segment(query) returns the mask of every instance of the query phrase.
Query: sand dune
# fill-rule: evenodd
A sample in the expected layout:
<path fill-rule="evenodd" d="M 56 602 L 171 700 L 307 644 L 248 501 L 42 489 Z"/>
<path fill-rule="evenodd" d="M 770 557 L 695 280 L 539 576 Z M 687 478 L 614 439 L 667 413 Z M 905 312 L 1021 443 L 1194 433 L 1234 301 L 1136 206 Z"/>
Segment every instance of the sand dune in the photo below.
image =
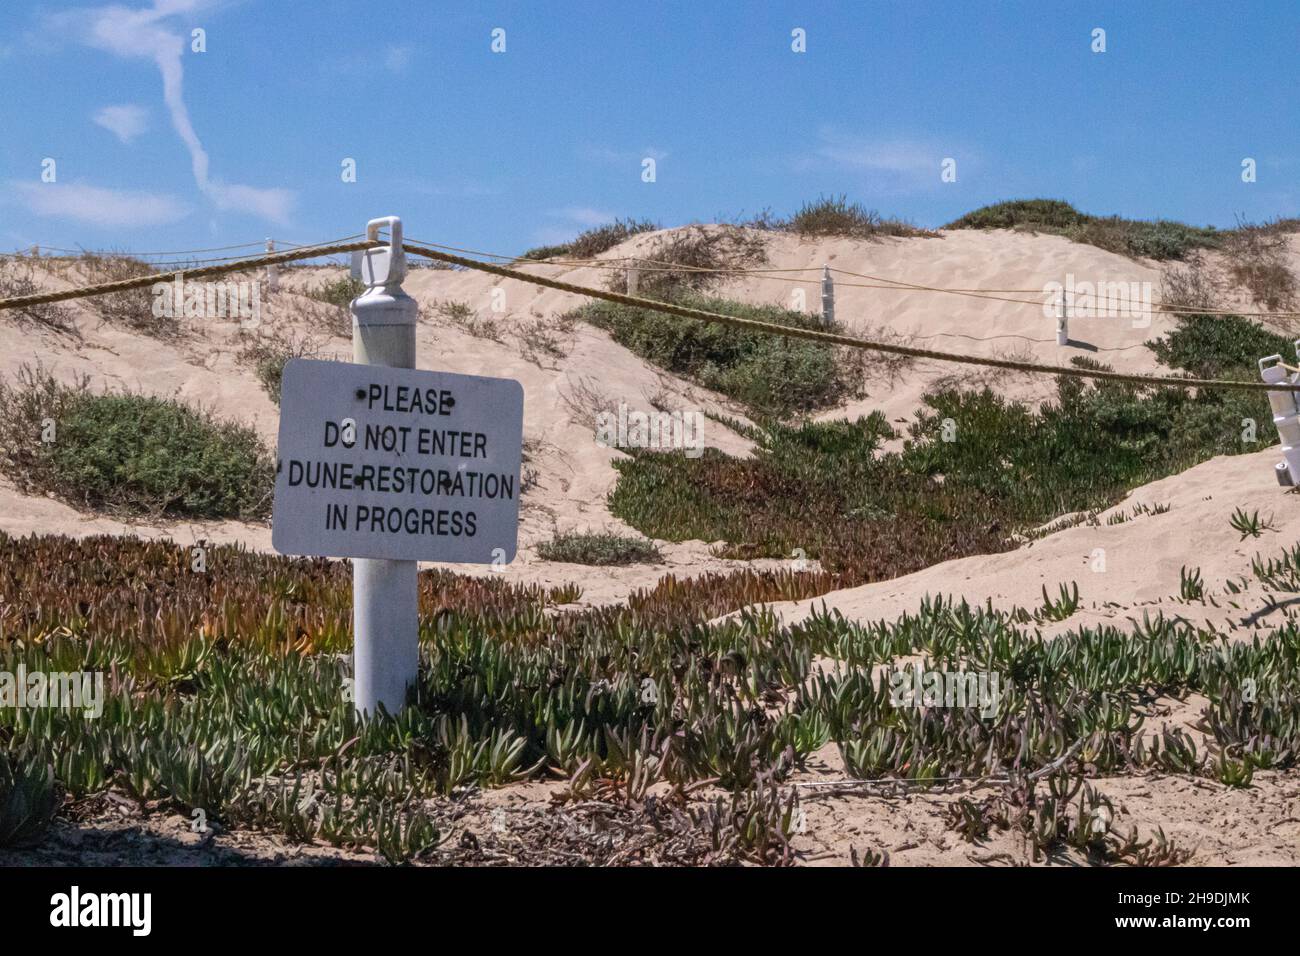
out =
<path fill-rule="evenodd" d="M 668 546 L 666 566 L 643 566 L 610 571 L 540 562 L 531 548 L 560 530 L 627 528 L 604 505 L 616 477 L 611 462 L 622 453 L 592 441 L 592 408 L 651 408 L 652 399 L 744 418 L 728 400 L 651 366 L 591 326 L 561 323 L 560 316 L 583 301 L 577 296 L 476 272 L 413 268 L 404 286 L 422 305 L 418 344 L 421 367 L 517 378 L 525 388 L 525 435 L 536 483 L 524 497 L 520 559 L 506 572 L 522 580 L 552 583 L 581 578 L 589 601 L 613 600 L 669 571 L 683 575 L 738 567 L 742 563 L 715 559 L 704 541 Z M 1141 605 L 1156 607 L 1177 589 L 1179 567 L 1201 562 L 1208 581 L 1248 570 L 1247 545 L 1236 545 L 1226 517 L 1237 504 L 1274 511 L 1287 534 L 1300 526 L 1288 517 L 1290 501 L 1273 483 L 1270 453 L 1214 461 L 1136 491 L 1116 512 L 1143 502 L 1171 504 L 1171 512 L 1110 526 L 1072 528 L 1007 553 L 952 562 L 904 578 L 826 596 L 827 605 L 857 616 L 887 617 L 912 607 L 921 595 L 943 590 L 981 602 L 1037 604 L 1040 586 L 1077 579 L 1089 615 L 1114 616 Z M 741 301 L 792 306 L 820 309 L 820 267 L 943 288 L 999 290 L 991 295 L 1042 302 L 1044 284 L 1052 281 L 1149 283 L 1158 298 L 1161 270 L 1157 262 L 1132 260 L 1052 235 L 954 230 L 938 238 L 809 240 L 785 234 L 764 234 L 768 269 L 808 271 L 746 275 L 717 285 L 716 294 Z M 94 388 L 123 388 L 185 400 L 250 425 L 273 444 L 279 413 L 238 353 L 245 342 L 235 322 L 207 322 L 165 341 L 103 323 L 82 302 L 72 302 L 79 338 L 5 318 L 0 324 L 0 373 L 11 377 L 22 365 L 40 363 L 65 380 L 87 374 Z M 884 283 L 837 273 L 837 317 L 854 335 L 890 337 L 937 349 L 1061 364 L 1084 354 L 1124 371 L 1158 371 L 1153 354 L 1141 344 L 1173 328 L 1174 318 L 1157 313 L 1147 323 L 1127 317 L 1073 318 L 1067 348 L 1055 342 L 1055 321 L 1041 307 L 958 294 L 861 287 Z M 0 528 L 11 533 L 128 533 L 269 547 L 269 528 L 235 522 L 130 522 L 82 513 L 58 501 L 21 495 L 7 482 L 0 482 Z M 1008 396 L 1027 400 L 1048 399 L 1056 390 L 1051 378 L 935 362 L 918 362 L 893 374 L 876 369 L 867 381 L 867 396 L 820 417 L 852 417 L 880 407 L 895 422 L 911 417 L 926 391 L 943 382 L 990 385 Z M 310 335 L 324 353 L 348 357 L 350 342 L 323 329 L 321 306 L 300 293 L 345 273 L 341 267 L 283 269 L 280 292 L 265 302 L 261 333 Z M 601 287 L 612 273 L 608 269 L 531 263 L 525 270 Z M 474 335 L 439 310 L 440 302 L 464 302 L 491 331 Z M 748 452 L 746 440 L 710 420 L 705 442 L 734 455 Z M 606 259 L 649 254 L 660 233 L 638 235 L 605 254 Z M 1095 547 L 1107 548 L 1107 572 L 1090 573 L 1087 558 Z M 1225 301 L 1248 307 L 1243 291 L 1225 287 Z M 60 289 L 76 279 L 41 275 L 43 285 Z M 781 608 L 786 615 L 807 614 L 807 604 Z M 1291 259 L 1300 265 L 1300 243 L 1292 239 Z"/>

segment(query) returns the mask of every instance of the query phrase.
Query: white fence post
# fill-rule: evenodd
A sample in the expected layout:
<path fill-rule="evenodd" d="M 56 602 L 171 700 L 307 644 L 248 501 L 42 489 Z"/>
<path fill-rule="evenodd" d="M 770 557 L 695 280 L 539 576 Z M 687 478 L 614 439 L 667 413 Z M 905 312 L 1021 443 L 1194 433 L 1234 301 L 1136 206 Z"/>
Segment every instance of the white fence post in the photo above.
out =
<path fill-rule="evenodd" d="M 265 281 L 267 286 L 268 292 L 274 292 L 278 291 L 278 274 L 276 264 L 268 264 L 265 270 Z M 273 239 L 268 237 L 266 241 L 266 253 L 273 253 L 275 250 Z"/>
<path fill-rule="evenodd" d="M 355 708 L 361 714 L 374 714 L 381 703 L 390 714 L 396 714 L 404 706 L 408 691 L 418 680 L 418 562 L 409 560 L 353 559 Z M 397 216 L 369 221 L 366 232 L 367 240 L 378 240 L 380 228 L 388 228 L 391 245 L 363 251 L 362 274 L 367 290 L 349 305 L 353 318 L 353 360 L 356 364 L 416 368 L 416 324 L 419 305 L 400 288 L 406 271 L 401 222 Z"/>
<path fill-rule="evenodd" d="M 834 286 L 828 264 L 824 264 L 822 282 L 822 323 L 827 327 L 833 326 L 835 321 L 834 294 Z"/>
<path fill-rule="evenodd" d="M 1056 336 L 1058 346 L 1067 346 L 1069 341 L 1068 332 L 1068 310 L 1066 289 L 1062 287 L 1057 323 Z"/>
<path fill-rule="evenodd" d="M 1284 460 L 1275 466 L 1275 474 L 1280 485 L 1288 487 L 1300 484 L 1300 409 L 1297 405 L 1297 392 L 1269 391 L 1268 396 L 1273 414 L 1273 422 L 1281 440 L 1281 448 Z M 1259 359 L 1259 367 L 1263 381 L 1269 384 L 1296 383 L 1300 380 L 1300 375 L 1288 376 L 1279 354 Z M 1300 341 L 1296 352 L 1300 357 Z"/>
<path fill-rule="evenodd" d="M 639 270 L 636 260 L 630 260 L 631 264 L 626 267 L 626 282 L 627 294 L 631 296 L 635 296 L 639 294 Z"/>

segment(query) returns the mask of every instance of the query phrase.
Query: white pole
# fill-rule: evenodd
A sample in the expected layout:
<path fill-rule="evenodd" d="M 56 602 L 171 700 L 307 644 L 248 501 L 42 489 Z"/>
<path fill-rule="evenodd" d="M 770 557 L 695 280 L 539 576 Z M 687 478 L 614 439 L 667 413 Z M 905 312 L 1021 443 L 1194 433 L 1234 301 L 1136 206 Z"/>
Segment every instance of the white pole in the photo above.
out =
<path fill-rule="evenodd" d="M 822 282 L 822 314 L 823 324 L 828 327 L 833 326 L 835 321 L 834 310 L 834 287 L 828 264 L 824 264 Z"/>
<path fill-rule="evenodd" d="M 1279 484 L 1289 487 L 1300 484 L 1300 410 L 1297 406 L 1296 393 L 1283 391 L 1268 391 L 1268 396 L 1273 414 L 1273 421 L 1281 441 L 1281 449 L 1284 460 L 1275 466 L 1275 473 Z M 1263 381 L 1269 384 L 1295 383 L 1295 379 L 1289 379 L 1280 355 L 1273 355 L 1259 360 L 1259 367 Z"/>
<path fill-rule="evenodd" d="M 631 265 L 627 266 L 626 271 L 626 280 L 627 294 L 631 296 L 635 296 L 639 294 L 639 270 L 634 259 Z"/>
<path fill-rule="evenodd" d="M 416 684 L 418 673 L 418 565 L 416 561 L 378 559 L 354 559 L 354 660 L 355 706 L 358 714 L 374 714 L 381 703 L 390 714 L 396 714 L 405 704 L 408 689 Z M 379 229 L 386 227 L 390 234 L 390 246 L 365 251 L 362 270 L 368 289 L 352 302 L 354 363 L 414 369 L 416 362 L 416 324 L 419 305 L 400 288 L 406 271 L 400 218 L 389 217 L 368 222 L 366 233 L 369 240 L 379 239 Z"/>
<path fill-rule="evenodd" d="M 1068 335 L 1068 313 L 1066 297 L 1066 289 L 1062 288 L 1060 303 L 1057 326 L 1057 342 L 1058 346 L 1066 346 L 1069 340 Z"/>
<path fill-rule="evenodd" d="M 278 277 L 277 268 L 274 264 L 266 265 L 265 278 L 268 292 L 274 292 L 278 291 Z M 266 241 L 266 253 L 273 253 L 275 249 L 273 240 L 269 236 Z"/>

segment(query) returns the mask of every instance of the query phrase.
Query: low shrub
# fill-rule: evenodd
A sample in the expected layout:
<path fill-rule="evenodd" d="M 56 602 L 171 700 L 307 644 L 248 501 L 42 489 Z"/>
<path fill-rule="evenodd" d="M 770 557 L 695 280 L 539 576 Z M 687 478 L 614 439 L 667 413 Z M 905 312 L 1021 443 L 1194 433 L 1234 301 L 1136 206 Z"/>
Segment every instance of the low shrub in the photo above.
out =
<path fill-rule="evenodd" d="M 946 229 L 999 229 L 1033 228 L 1062 230 L 1081 225 L 1088 218 L 1064 200 L 1042 199 L 1004 201 L 988 205 L 967 213 L 946 225 Z"/>
<path fill-rule="evenodd" d="M 1197 377 L 1248 380 L 1258 380 L 1258 359 L 1279 353 L 1288 361 L 1295 357 L 1292 339 L 1266 329 L 1244 318 L 1224 315 L 1190 314 L 1179 317 L 1177 327 L 1161 339 L 1147 344 L 1161 362 L 1171 367 L 1184 370 Z M 1267 407 L 1267 401 L 1261 396 L 1262 407 Z"/>
<path fill-rule="evenodd" d="M 180 324 L 175 317 L 154 316 L 154 297 L 150 288 L 146 287 L 105 294 L 82 300 L 105 322 L 122 326 L 151 335 L 165 338 L 180 334 Z M 99 284 L 154 275 L 155 269 L 147 263 L 126 255 L 90 253 L 86 252 L 77 260 L 86 284 Z"/>
<path fill-rule="evenodd" d="M 538 260 L 561 257 L 584 259 L 594 258 L 635 235 L 661 228 L 658 224 L 648 220 L 623 219 L 619 218 L 608 224 L 583 231 L 569 243 L 539 247 L 529 250 L 522 255 L 523 259 Z"/>
<path fill-rule="evenodd" d="M 840 354 L 835 347 L 663 314 L 655 311 L 600 301 L 582 306 L 570 315 L 610 332 L 615 341 L 663 369 L 684 376 L 745 404 L 755 414 L 780 418 L 833 405 L 858 392 L 861 382 L 861 365 Z M 823 328 L 819 317 L 771 306 L 753 306 L 728 300 L 682 293 L 673 300 L 680 305 L 799 328 Z"/>
<path fill-rule="evenodd" d="M 1237 228 L 1226 234 L 1224 250 L 1230 273 L 1236 281 L 1249 289 L 1256 304 L 1268 310 L 1288 310 L 1294 307 L 1297 294 L 1297 281 L 1288 264 L 1288 227 L 1284 221 L 1260 224 L 1239 222 Z"/>
<path fill-rule="evenodd" d="M 295 358 L 318 358 L 321 354 L 319 344 L 307 337 L 290 332 L 286 334 L 273 334 L 258 336 L 249 341 L 239 353 L 240 359 L 251 363 L 263 388 L 276 404 L 280 404 L 280 399 L 283 370 L 288 361 Z"/>
<path fill-rule="evenodd" d="M 0 466 L 24 493 L 49 493 L 71 503 L 95 509 L 151 516 L 254 519 L 269 515 L 273 478 L 273 458 L 252 429 L 216 418 L 175 401 L 136 394 L 91 393 L 87 379 L 66 386 L 41 369 L 22 368 L 15 384 L 0 382 L 0 443 L 5 453 Z"/>
<path fill-rule="evenodd" d="M 538 545 L 537 552 L 542 560 L 602 566 L 647 563 L 661 563 L 663 559 L 658 549 L 652 541 L 609 533 L 572 533 L 558 534 L 552 539 Z"/>
<path fill-rule="evenodd" d="M 16 256 L 11 259 L 0 261 L 0 298 L 15 298 L 36 294 L 44 291 L 35 280 L 35 268 L 32 260 L 24 256 Z M 72 313 L 63 303 L 45 303 L 18 310 L 7 310 L 6 314 L 20 319 L 24 319 L 60 332 L 76 333 L 76 326 Z"/>
<path fill-rule="evenodd" d="M 363 293 L 367 287 L 360 279 L 348 275 L 332 280 L 327 280 L 304 293 L 311 298 L 347 311 L 352 301 Z"/>
<path fill-rule="evenodd" d="M 766 262 L 765 244 L 760 236 L 743 228 L 731 225 L 707 226 L 696 225 L 670 232 L 656 240 L 638 263 L 640 270 L 637 293 L 640 297 L 669 301 L 694 293 L 698 293 L 725 279 L 736 276 L 743 269 Z M 616 292 L 627 292 L 626 272 L 621 270 L 611 277 L 607 287 Z"/>
<path fill-rule="evenodd" d="M 1212 227 L 1199 228 L 1168 220 L 1148 221 L 1126 219 L 1118 216 L 1102 217 L 1080 212 L 1068 203 L 1060 200 L 1033 199 L 999 202 L 967 213 L 944 227 L 950 229 L 987 229 L 1004 228 L 1051 233 L 1130 257 L 1145 257 L 1161 260 L 1181 260 L 1196 248 L 1218 248 L 1223 235 Z"/>
<path fill-rule="evenodd" d="M 829 197 L 823 196 L 814 201 L 804 203 L 799 210 L 787 219 L 774 218 L 765 214 L 750 224 L 758 228 L 789 232 L 802 236 L 815 237 L 843 237 L 870 239 L 886 236 L 899 237 L 937 237 L 939 233 L 918 227 L 907 221 L 883 217 L 875 210 L 869 210 L 858 202 L 849 202 L 845 194 Z"/>

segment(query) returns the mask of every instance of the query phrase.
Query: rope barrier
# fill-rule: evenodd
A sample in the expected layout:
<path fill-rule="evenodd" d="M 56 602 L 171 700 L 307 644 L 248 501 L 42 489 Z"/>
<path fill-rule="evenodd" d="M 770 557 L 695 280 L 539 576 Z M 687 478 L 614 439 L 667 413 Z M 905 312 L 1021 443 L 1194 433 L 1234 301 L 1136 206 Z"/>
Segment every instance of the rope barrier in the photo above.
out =
<path fill-rule="evenodd" d="M 652 258 L 626 256 L 605 258 L 535 260 L 414 240 L 410 240 L 423 246 L 499 260 L 514 264 L 565 265 L 584 267 L 625 268 L 627 263 L 633 263 L 642 272 L 685 272 L 714 274 L 725 277 L 745 276 L 797 283 L 815 283 L 816 279 L 802 279 L 775 274 L 784 273 L 822 272 L 819 266 L 770 269 L 717 268 L 678 264 Z M 832 273 L 869 280 L 867 283 L 839 283 L 837 287 L 908 291 L 926 291 L 1042 307 L 1046 303 L 1041 299 L 1028 300 L 1004 298 L 1003 294 L 1043 295 L 1044 289 L 978 289 L 929 286 L 832 267 L 828 267 Z M 1181 307 L 1152 302 L 1153 310 L 1172 315 L 1191 314 L 1248 316 L 1259 318 L 1291 318 L 1300 316 L 1300 311 L 1245 311 L 1241 310 Z M 648 268 L 645 263 L 665 268 Z"/>
<path fill-rule="evenodd" d="M 1169 387 L 1227 388 L 1261 391 L 1300 392 L 1300 385 L 1133 374 L 960 354 L 864 339 L 832 332 L 784 325 L 739 317 L 579 285 L 532 274 L 407 242 L 401 247 L 408 253 L 466 268 L 595 299 L 751 331 L 845 347 L 928 360 L 1000 368 L 1021 372 Z M 338 242 L 257 256 L 236 262 L 130 278 L 74 289 L 0 299 L 0 311 L 143 288 L 181 277 L 191 279 L 246 270 L 255 267 L 386 246 L 383 241 Z"/>
<path fill-rule="evenodd" d="M 635 263 L 638 271 L 656 273 L 688 272 L 726 277 L 749 277 L 800 284 L 817 282 L 815 278 L 805 279 L 779 273 L 820 273 L 820 266 L 763 269 L 719 268 L 686 265 L 645 257 L 569 258 L 531 259 L 417 240 L 410 240 L 425 247 L 488 258 L 516 265 L 544 265 L 615 269 L 626 268 L 626 263 Z M 868 281 L 838 283 L 841 288 L 865 288 L 889 291 L 925 291 L 1043 308 L 1043 299 L 1021 299 L 1004 297 L 1019 294 L 1042 295 L 1043 289 L 981 289 L 931 286 L 851 271 L 829 266 L 831 272 Z M 1250 311 L 1246 310 L 1180 307 L 1158 302 L 1151 305 L 1152 309 L 1163 314 L 1184 315 L 1240 316 L 1258 318 L 1300 318 L 1300 311 Z M 55 247 L 42 247 L 50 251 L 120 257 L 174 256 L 261 246 L 259 242 L 207 249 L 169 252 L 133 252 L 72 250 Z M 199 259 L 204 264 L 244 259 L 244 256 Z M 2 253 L 0 258 L 26 258 L 25 253 Z M 182 258 L 165 260 L 157 265 L 182 263 Z M 278 240 L 291 248 L 305 248 L 299 244 Z M 360 238 L 363 234 L 358 234 L 344 239 Z"/>
<path fill-rule="evenodd" d="M 797 272 L 820 271 L 817 267 L 762 270 L 732 270 L 673 265 L 665 268 L 646 268 L 640 263 L 661 261 L 627 257 L 581 260 L 531 260 L 465 249 L 413 239 L 413 243 L 446 251 L 461 252 L 503 260 L 514 266 L 533 264 L 556 265 L 571 265 L 590 268 L 602 268 L 609 272 L 619 272 L 625 267 L 617 263 L 636 262 L 639 272 L 670 273 L 685 271 L 714 273 L 729 276 L 746 276 L 802 284 L 816 283 L 820 280 L 765 274 L 776 272 Z M 1042 338 L 1012 333 L 990 336 L 974 336 L 952 331 L 930 334 L 912 334 L 910 338 L 925 339 L 944 337 L 955 337 L 977 342 L 985 342 L 1002 339 L 1015 339 L 1033 343 L 1046 344 L 1055 342 L 1055 338 Z M 910 290 L 893 286 L 863 283 L 842 283 L 837 288 L 867 288 L 906 291 Z M 1131 345 L 1118 347 L 1095 347 L 1097 352 L 1121 352 L 1143 347 L 1145 343 L 1140 342 Z M 947 292 L 978 291 L 1035 292 L 1039 290 L 964 290 L 944 288 L 934 290 Z"/>
<path fill-rule="evenodd" d="M 0 311 L 131 290 L 171 281 L 179 277 L 190 279 L 248 270 L 253 267 L 290 262 L 336 253 L 357 251 L 386 245 L 385 243 L 364 240 L 348 243 L 335 243 L 264 255 L 229 263 L 141 276 L 64 291 L 33 294 L 0 300 Z"/>
<path fill-rule="evenodd" d="M 1300 385 L 1143 375 L 966 355 L 870 340 L 829 332 L 754 320 L 577 285 L 560 280 L 523 273 L 513 269 L 419 246 L 408 242 L 402 248 L 410 253 L 468 268 L 557 290 L 625 305 L 753 331 L 847 347 L 931 360 L 1003 368 L 1011 370 L 1135 384 L 1179 387 L 1232 388 L 1256 391 L 1300 391 Z"/>
<path fill-rule="evenodd" d="M 175 250 L 156 252 L 140 252 L 116 250 L 100 250 L 70 249 L 43 245 L 38 247 L 43 251 L 61 252 L 76 255 L 93 255 L 107 257 L 117 257 L 184 256 L 201 253 L 218 252 L 264 246 L 264 240 L 227 246 L 190 250 Z"/>

